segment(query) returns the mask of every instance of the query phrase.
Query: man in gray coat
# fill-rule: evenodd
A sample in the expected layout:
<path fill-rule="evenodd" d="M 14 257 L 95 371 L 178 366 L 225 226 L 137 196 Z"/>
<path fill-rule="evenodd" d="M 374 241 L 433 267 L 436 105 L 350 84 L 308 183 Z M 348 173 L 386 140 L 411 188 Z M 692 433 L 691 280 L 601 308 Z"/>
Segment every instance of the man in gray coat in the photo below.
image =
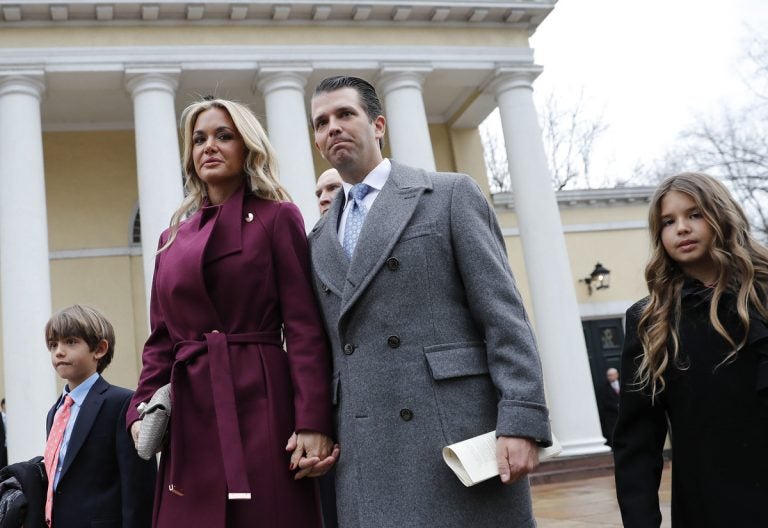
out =
<path fill-rule="evenodd" d="M 386 124 L 373 86 L 355 77 L 332 77 L 319 83 L 310 106 L 318 151 L 341 174 L 344 188 L 309 235 L 315 286 L 333 351 L 333 401 L 341 453 L 337 468 L 337 506 L 341 528 L 467 527 L 474 526 L 534 527 L 527 474 L 538 465 L 537 447 L 550 445 L 551 438 L 540 365 L 534 338 L 509 267 L 502 236 L 495 215 L 476 183 L 466 175 L 426 172 L 382 158 L 381 149 Z M 496 429 L 496 454 L 501 476 L 466 489 L 442 461 L 442 447 Z"/>

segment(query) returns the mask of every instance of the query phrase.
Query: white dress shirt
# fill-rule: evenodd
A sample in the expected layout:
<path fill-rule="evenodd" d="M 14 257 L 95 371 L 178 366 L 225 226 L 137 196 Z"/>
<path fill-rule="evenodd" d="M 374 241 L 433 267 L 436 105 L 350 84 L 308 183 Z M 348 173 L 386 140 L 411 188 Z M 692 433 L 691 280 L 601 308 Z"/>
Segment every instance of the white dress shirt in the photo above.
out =
<path fill-rule="evenodd" d="M 387 180 L 391 171 L 391 163 L 386 157 L 382 162 L 375 167 L 365 178 L 362 183 L 369 185 L 371 189 L 362 201 L 368 212 L 383 187 Z M 351 208 L 350 206 L 352 202 L 349 199 L 349 192 L 353 185 L 346 182 L 342 182 L 342 186 L 345 198 L 345 202 L 338 229 L 338 238 L 343 247 L 344 234 L 346 225 L 347 217 Z"/>

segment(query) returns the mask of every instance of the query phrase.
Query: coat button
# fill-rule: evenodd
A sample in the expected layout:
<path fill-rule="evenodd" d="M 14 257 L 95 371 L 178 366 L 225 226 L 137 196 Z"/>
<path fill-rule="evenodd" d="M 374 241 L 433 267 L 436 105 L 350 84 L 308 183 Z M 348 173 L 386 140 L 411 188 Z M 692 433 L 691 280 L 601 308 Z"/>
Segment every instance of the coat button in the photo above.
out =
<path fill-rule="evenodd" d="M 386 260 L 386 265 L 389 270 L 394 271 L 398 269 L 400 264 L 398 259 L 394 257 L 391 257 Z"/>
<path fill-rule="evenodd" d="M 405 408 L 401 409 L 399 414 L 400 414 L 401 419 L 407 422 L 408 421 L 412 420 L 413 416 L 413 412 L 409 409 Z"/>
<path fill-rule="evenodd" d="M 351 355 L 354 351 L 354 345 L 348 343 L 344 345 L 343 350 L 345 355 Z"/>
<path fill-rule="evenodd" d="M 397 348 L 399 347 L 401 342 L 399 337 L 395 335 L 394 335 L 387 337 L 387 343 L 390 348 Z"/>
<path fill-rule="evenodd" d="M 322 291 L 326 293 L 327 293 L 331 290 L 330 289 L 326 284 L 322 284 Z"/>

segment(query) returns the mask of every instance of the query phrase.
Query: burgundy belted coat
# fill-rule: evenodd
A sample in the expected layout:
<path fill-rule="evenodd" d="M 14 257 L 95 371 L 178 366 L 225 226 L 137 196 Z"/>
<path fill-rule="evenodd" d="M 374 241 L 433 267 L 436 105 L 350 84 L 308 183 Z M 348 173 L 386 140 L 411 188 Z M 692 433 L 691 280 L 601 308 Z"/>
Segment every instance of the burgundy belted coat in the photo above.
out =
<path fill-rule="evenodd" d="M 127 418 L 128 426 L 138 419 L 136 405 L 149 399 L 160 386 L 172 382 L 171 439 L 162 454 L 155 500 L 154 527 L 312 527 L 320 525 L 315 487 L 312 479 L 293 480 L 285 445 L 292 431 L 313 430 L 330 435 L 329 355 L 311 284 L 305 231 L 299 210 L 294 204 L 260 199 L 241 189 L 221 205 L 206 205 L 181 224 L 172 246 L 157 255 L 150 307 L 151 333 L 143 351 L 143 370 Z M 168 230 L 160 237 L 161 246 L 168 239 Z"/>

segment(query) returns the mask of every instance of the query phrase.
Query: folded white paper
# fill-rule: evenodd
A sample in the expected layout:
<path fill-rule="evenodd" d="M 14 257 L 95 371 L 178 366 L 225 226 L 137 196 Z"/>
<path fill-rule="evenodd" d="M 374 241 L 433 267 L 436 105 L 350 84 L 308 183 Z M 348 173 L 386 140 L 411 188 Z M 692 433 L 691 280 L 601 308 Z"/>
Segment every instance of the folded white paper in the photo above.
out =
<path fill-rule="evenodd" d="M 492 431 L 485 434 L 452 444 L 443 448 L 442 453 L 444 460 L 465 486 L 471 486 L 499 475 L 496 459 L 496 432 Z M 552 436 L 553 445 L 546 448 L 540 448 L 538 453 L 540 461 L 557 456 L 562 451 L 562 447 L 554 436 Z"/>

